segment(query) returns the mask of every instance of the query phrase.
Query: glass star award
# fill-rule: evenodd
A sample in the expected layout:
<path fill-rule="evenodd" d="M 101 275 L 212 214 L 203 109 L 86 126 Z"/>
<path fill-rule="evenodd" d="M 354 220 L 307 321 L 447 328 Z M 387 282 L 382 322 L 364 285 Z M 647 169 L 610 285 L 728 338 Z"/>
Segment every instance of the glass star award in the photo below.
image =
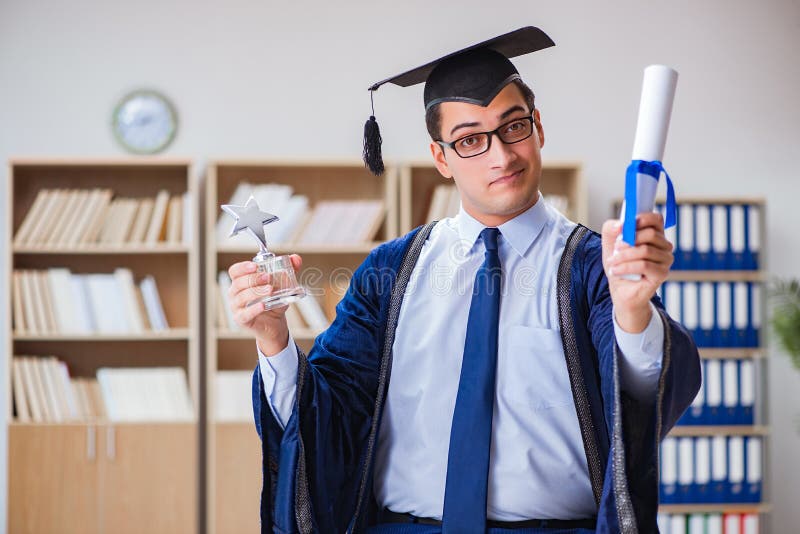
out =
<path fill-rule="evenodd" d="M 273 291 L 268 295 L 261 290 L 261 286 L 253 285 L 256 289 L 256 294 L 260 291 L 265 294 L 260 298 L 265 311 L 286 305 L 302 298 L 307 294 L 304 289 L 297 281 L 289 255 L 277 256 L 268 251 L 264 229 L 264 225 L 277 221 L 278 217 L 260 210 L 255 198 L 251 195 L 244 206 L 228 205 L 222 205 L 221 208 L 236 220 L 230 236 L 237 235 L 240 231 L 244 230 L 255 239 L 259 247 L 259 253 L 252 259 L 258 266 L 255 276 L 265 272 L 270 275 L 267 283 L 273 287 Z M 254 304 L 258 300 L 252 300 L 248 305 Z"/>

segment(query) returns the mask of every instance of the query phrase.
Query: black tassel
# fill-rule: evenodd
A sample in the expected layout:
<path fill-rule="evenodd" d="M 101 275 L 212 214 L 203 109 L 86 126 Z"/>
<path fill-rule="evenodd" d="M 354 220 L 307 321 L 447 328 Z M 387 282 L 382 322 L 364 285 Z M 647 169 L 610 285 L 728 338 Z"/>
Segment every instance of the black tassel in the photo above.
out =
<path fill-rule="evenodd" d="M 379 176 L 383 174 L 385 170 L 381 152 L 382 138 L 380 132 L 379 127 L 374 115 L 373 115 L 366 121 L 364 129 L 363 156 L 365 165 L 374 175 Z"/>

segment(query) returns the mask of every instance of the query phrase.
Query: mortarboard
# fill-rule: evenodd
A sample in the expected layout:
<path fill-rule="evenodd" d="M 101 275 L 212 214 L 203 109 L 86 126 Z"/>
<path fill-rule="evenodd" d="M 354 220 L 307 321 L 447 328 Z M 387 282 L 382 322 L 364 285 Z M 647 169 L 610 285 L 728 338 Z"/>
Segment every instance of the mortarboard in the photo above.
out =
<path fill-rule="evenodd" d="M 405 88 L 425 81 L 424 98 L 425 109 L 445 101 L 461 101 L 483 106 L 487 106 L 506 85 L 521 76 L 509 59 L 556 45 L 551 38 L 538 28 L 527 26 L 462 49 L 418 67 L 376 83 L 369 87 L 371 102 L 375 90 L 388 82 Z M 365 164 L 373 174 L 380 175 L 384 170 L 381 152 L 381 138 L 374 112 L 374 103 L 373 112 L 365 124 L 363 157 Z"/>

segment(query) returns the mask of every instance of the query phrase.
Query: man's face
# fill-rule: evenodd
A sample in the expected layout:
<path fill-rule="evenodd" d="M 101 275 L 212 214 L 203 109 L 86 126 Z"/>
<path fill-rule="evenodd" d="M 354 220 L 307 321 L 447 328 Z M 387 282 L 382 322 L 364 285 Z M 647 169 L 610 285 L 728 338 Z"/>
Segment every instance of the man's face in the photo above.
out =
<path fill-rule="evenodd" d="M 536 202 L 541 173 L 541 160 L 540 149 L 545 140 L 537 109 L 534 114 L 534 132 L 529 138 L 512 144 L 504 144 L 496 135 L 492 136 L 489 151 L 473 157 L 461 158 L 451 147 L 443 147 L 435 142 L 431 142 L 431 150 L 438 170 L 445 177 L 454 179 L 459 190 L 464 209 L 472 216 L 488 226 L 497 226 L 526 210 Z M 451 142 L 473 133 L 490 131 L 507 122 L 528 116 L 530 112 L 520 89 L 511 82 L 486 107 L 460 102 L 445 102 L 440 105 L 441 139 L 446 142 Z"/>

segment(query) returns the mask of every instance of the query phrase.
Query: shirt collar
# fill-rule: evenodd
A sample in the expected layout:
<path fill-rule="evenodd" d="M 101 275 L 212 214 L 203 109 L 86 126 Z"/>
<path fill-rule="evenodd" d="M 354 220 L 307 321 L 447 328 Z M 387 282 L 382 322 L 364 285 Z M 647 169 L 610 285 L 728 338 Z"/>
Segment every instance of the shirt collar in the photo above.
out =
<path fill-rule="evenodd" d="M 498 227 L 502 236 L 520 256 L 524 256 L 549 219 L 549 211 L 540 192 L 538 192 L 538 198 L 535 204 L 522 213 Z M 464 242 L 468 250 L 474 246 L 481 232 L 486 227 L 466 212 L 462 205 L 459 210 L 458 217 L 458 231 L 460 239 Z"/>

